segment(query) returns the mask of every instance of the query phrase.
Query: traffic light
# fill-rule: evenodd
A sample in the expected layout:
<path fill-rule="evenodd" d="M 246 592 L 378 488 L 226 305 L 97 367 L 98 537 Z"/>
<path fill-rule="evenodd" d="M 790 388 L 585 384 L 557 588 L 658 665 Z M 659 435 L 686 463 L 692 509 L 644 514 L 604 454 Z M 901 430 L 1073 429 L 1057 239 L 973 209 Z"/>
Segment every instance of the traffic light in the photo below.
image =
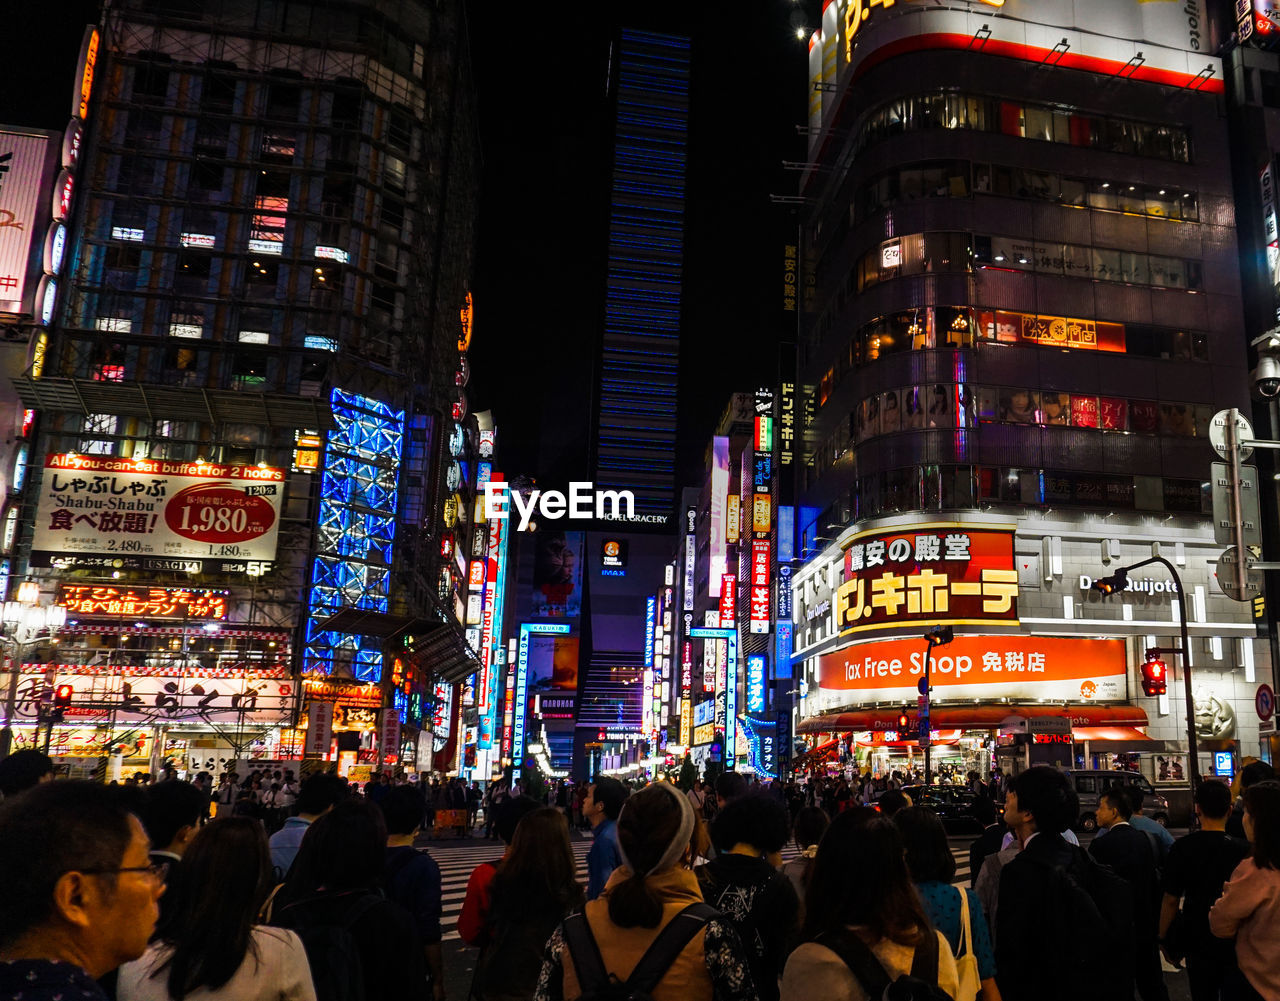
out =
<path fill-rule="evenodd" d="M 904 732 L 909 730 L 910 726 L 910 720 L 908 715 L 904 712 L 898 716 L 898 728 L 899 732 Z"/>
<path fill-rule="evenodd" d="M 1148 652 L 1147 659 L 1142 666 L 1142 682 L 1144 693 L 1148 696 L 1156 696 L 1165 695 L 1167 691 L 1167 669 L 1165 663 L 1152 652 Z"/>
<path fill-rule="evenodd" d="M 1103 595 L 1108 596 L 1119 591 L 1124 591 L 1128 584 L 1127 571 L 1122 569 L 1116 571 L 1113 575 L 1095 580 L 1092 587 Z"/>
<path fill-rule="evenodd" d="M 72 684 L 63 684 L 55 687 L 52 710 L 50 716 L 52 722 L 60 722 L 71 704 L 74 691 Z"/>

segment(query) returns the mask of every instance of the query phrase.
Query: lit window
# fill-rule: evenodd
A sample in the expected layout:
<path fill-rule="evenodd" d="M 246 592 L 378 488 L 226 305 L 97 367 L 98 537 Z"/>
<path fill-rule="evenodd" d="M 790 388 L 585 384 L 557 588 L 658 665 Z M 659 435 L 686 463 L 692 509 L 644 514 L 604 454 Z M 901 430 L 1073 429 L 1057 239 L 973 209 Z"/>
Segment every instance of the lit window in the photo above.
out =
<path fill-rule="evenodd" d="M 169 330 L 171 336 L 192 339 L 201 339 L 203 335 L 203 330 L 202 325 L 186 323 L 171 323 Z"/>
<path fill-rule="evenodd" d="M 111 233 L 113 239 L 135 242 L 139 242 L 145 239 L 145 233 L 143 229 L 120 227 L 113 227 Z"/>
<path fill-rule="evenodd" d="M 268 332 L 262 331 L 240 331 L 238 337 L 239 343 L 260 344 L 270 344 L 270 336 Z"/>
<path fill-rule="evenodd" d="M 338 348 L 338 344 L 336 339 L 328 336 L 308 334 L 304 339 L 304 347 L 307 348 L 336 352 Z"/>
<path fill-rule="evenodd" d="M 132 329 L 132 322 L 130 319 L 117 317 L 98 317 L 95 322 L 95 329 L 106 332 L 120 332 L 129 333 Z"/>

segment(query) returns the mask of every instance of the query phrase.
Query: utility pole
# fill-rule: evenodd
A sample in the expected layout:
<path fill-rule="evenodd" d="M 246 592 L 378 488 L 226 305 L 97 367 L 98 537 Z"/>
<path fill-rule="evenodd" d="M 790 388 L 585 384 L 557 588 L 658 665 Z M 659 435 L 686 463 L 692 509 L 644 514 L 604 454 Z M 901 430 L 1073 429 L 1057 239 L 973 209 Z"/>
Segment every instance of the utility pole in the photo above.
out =
<path fill-rule="evenodd" d="M 923 676 L 918 685 L 919 696 L 918 733 L 919 744 L 923 749 L 925 761 L 925 788 L 932 786 L 930 704 L 931 682 L 931 655 L 933 647 L 949 644 L 952 640 L 954 635 L 952 626 L 934 628 L 924 635 L 927 645 Z"/>

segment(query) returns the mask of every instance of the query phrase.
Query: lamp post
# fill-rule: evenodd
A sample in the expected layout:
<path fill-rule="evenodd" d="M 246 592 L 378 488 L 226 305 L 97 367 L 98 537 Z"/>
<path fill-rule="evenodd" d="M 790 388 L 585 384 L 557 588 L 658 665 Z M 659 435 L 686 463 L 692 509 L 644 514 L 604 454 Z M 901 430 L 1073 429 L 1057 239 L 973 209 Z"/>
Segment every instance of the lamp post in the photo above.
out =
<path fill-rule="evenodd" d="M 1126 588 L 1129 573 L 1142 567 L 1158 563 L 1166 568 L 1174 580 L 1179 611 L 1180 638 L 1181 646 L 1176 650 L 1163 649 L 1159 652 L 1178 653 L 1182 655 L 1186 722 L 1190 762 L 1190 779 L 1193 796 L 1200 782 L 1197 739 L 1196 735 L 1187 616 L 1184 588 L 1176 568 L 1166 558 L 1155 556 L 1134 564 L 1117 569 L 1111 576 L 1095 580 L 1092 588 L 1107 596 Z"/>
<path fill-rule="evenodd" d="M 12 748 L 14 733 L 13 726 L 16 713 L 18 687 L 24 648 L 38 641 L 40 632 L 47 630 L 51 633 L 66 622 L 66 608 L 60 605 L 40 606 L 22 601 L 7 601 L 0 609 L 0 619 L 5 625 L 14 627 L 12 635 L 0 635 L 0 641 L 13 645 L 9 664 L 9 680 L 5 704 L 5 723 L 0 732 L 0 761 L 8 756 Z"/>

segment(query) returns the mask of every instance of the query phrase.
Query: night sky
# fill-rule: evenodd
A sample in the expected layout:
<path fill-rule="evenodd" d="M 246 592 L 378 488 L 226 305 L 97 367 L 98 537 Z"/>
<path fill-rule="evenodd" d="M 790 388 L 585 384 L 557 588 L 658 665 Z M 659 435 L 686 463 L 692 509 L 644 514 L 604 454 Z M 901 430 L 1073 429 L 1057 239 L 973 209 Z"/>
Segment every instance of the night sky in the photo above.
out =
<path fill-rule="evenodd" d="M 643 2 L 568 4 L 468 3 L 469 26 L 484 164 L 475 280 L 476 324 L 473 346 L 473 410 L 492 409 L 499 428 L 503 467 L 552 479 L 584 475 L 594 356 L 602 315 L 609 164 L 609 124 L 604 91 L 609 36 L 617 23 L 687 34 L 693 38 L 691 107 L 680 401 L 680 471 L 685 485 L 695 484 L 704 447 L 729 393 L 776 381 L 777 341 L 792 334 L 782 308 L 782 244 L 795 236 L 794 210 L 769 203 L 770 193 L 793 194 L 797 178 L 779 164 L 804 157 L 796 127 L 805 117 L 805 44 L 794 37 L 788 0 Z M 68 118 L 73 72 L 84 24 L 96 20 L 96 0 L 11 4 L 5 34 L 15 41 L 0 64 L 0 124 L 62 129 Z"/>

